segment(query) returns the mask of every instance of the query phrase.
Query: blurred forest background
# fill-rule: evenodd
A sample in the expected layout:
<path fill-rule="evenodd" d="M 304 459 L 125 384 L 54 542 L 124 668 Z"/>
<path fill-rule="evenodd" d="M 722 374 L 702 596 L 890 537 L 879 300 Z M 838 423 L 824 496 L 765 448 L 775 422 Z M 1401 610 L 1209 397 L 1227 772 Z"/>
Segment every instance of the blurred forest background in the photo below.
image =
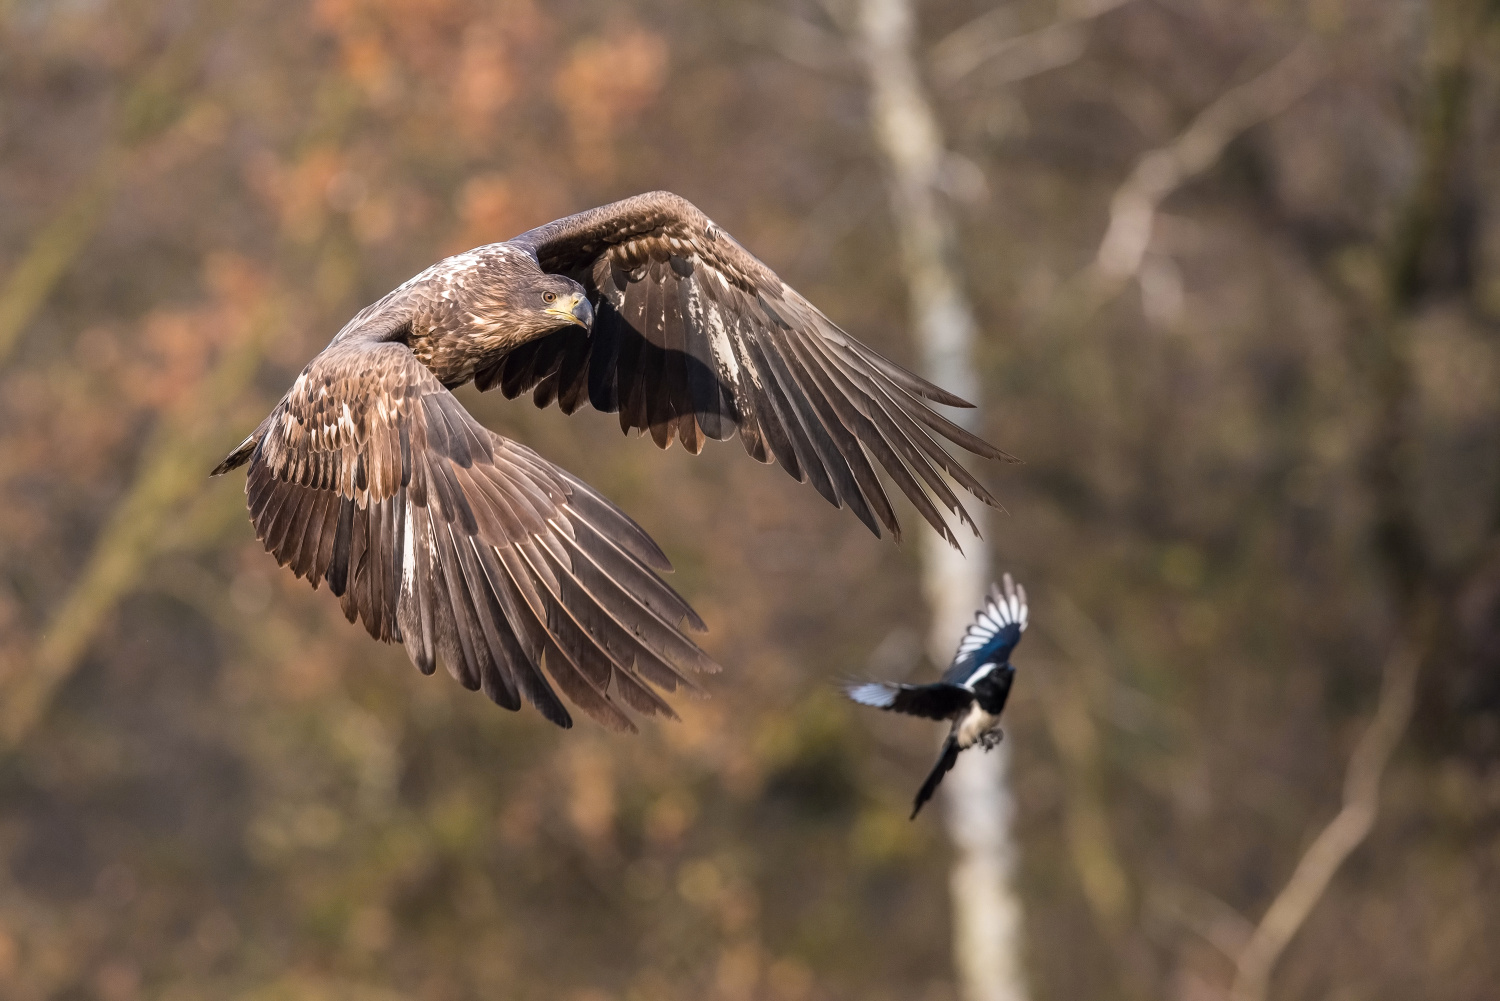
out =
<path fill-rule="evenodd" d="M 642 522 L 670 555 L 725 670 L 675 723 L 629 738 L 502 711 L 345 624 L 334 600 L 279 570 L 251 536 L 240 478 L 206 478 L 352 312 L 440 257 L 623 195 L 662 186 L 687 195 L 846 328 L 897 359 L 913 361 L 899 256 L 847 8 L 835 0 L 0 0 L 0 995 L 8 999 L 753 999 L 952 999 L 946 841 L 938 816 L 905 817 L 935 747 L 934 727 L 848 706 L 833 684 L 845 675 L 921 676 L 924 620 L 913 541 L 895 547 L 730 442 L 693 457 L 620 436 L 615 418 L 460 393 L 475 415 L 596 485 Z M 1342 802 L 1352 754 L 1352 848 L 1274 970 L 1275 998 L 1491 999 L 1500 980 L 1500 161 L 1500 44 L 1494 5 L 1473 0 L 925 0 L 915 6 L 925 80 L 951 149 L 942 171 L 980 324 L 986 436 L 1027 463 L 981 471 L 1010 512 L 992 519 L 988 546 L 1034 595 L 1009 722 L 1029 991 L 1036 998 L 1224 998 L 1260 920 Z M 1359 795 L 1395 741 L 1377 815 Z"/>

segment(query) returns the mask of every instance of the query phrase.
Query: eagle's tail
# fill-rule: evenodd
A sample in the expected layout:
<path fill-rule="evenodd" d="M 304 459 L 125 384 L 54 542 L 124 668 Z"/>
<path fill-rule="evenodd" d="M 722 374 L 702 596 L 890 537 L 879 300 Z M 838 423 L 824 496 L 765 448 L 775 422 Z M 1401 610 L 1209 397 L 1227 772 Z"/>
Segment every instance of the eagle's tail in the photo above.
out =
<path fill-rule="evenodd" d="M 910 819 L 914 819 L 923 806 L 932 796 L 945 775 L 954 767 L 960 752 L 956 733 L 950 733 L 942 747 L 939 758 L 916 795 L 913 810 Z"/>
<path fill-rule="evenodd" d="M 266 428 L 266 422 L 263 422 L 215 468 L 211 471 L 210 476 L 219 476 L 243 465 L 250 459 L 258 446 Z"/>

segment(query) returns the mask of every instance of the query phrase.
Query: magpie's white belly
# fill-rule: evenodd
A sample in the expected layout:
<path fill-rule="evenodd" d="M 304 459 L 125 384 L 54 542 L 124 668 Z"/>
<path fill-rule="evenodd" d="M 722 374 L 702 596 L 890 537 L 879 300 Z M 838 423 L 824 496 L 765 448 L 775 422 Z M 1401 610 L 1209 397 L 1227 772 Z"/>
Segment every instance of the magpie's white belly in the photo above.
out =
<path fill-rule="evenodd" d="M 1000 716 L 988 713 L 975 703 L 970 708 L 966 715 L 960 720 L 957 732 L 958 747 L 966 749 L 979 742 L 984 735 L 998 727 Z"/>

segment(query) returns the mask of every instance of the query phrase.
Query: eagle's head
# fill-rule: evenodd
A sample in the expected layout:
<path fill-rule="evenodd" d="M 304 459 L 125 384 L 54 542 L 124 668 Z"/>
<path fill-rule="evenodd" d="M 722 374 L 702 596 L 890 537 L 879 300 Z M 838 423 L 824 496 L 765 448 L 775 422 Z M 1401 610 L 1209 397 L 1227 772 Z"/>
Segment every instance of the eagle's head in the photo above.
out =
<path fill-rule="evenodd" d="M 568 277 L 544 272 L 527 251 L 505 244 L 494 244 L 445 259 L 408 282 L 398 293 L 405 292 L 412 307 L 408 338 L 413 351 L 446 385 L 457 385 L 473 377 L 475 371 L 521 345 L 574 325 L 591 330 L 594 317 L 593 307 L 582 285 Z"/>
<path fill-rule="evenodd" d="M 544 272 L 528 252 L 507 244 L 496 244 L 462 255 L 476 261 L 469 269 L 457 270 L 452 277 L 462 287 L 445 289 L 450 301 L 467 305 L 465 320 L 472 325 L 469 332 L 487 347 L 509 349 L 574 324 L 591 330 L 594 310 L 582 285 L 566 276 Z"/>
<path fill-rule="evenodd" d="M 508 318 L 525 341 L 574 324 L 590 330 L 594 316 L 593 307 L 583 287 L 577 282 L 565 276 L 545 273 L 536 268 L 528 274 L 523 270 L 521 280 L 511 292 Z"/>

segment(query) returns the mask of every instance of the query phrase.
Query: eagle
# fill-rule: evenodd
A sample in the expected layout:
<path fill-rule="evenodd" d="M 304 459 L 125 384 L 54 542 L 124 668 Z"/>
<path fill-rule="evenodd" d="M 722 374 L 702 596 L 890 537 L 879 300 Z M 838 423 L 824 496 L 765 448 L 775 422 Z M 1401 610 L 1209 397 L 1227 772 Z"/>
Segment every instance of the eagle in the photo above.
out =
<path fill-rule="evenodd" d="M 849 698 L 862 705 L 931 719 L 952 721 L 937 761 L 915 797 L 910 819 L 914 819 L 956 762 L 960 752 L 977 745 L 991 751 L 1003 737 L 998 725 L 1016 674 L 1010 658 L 1028 624 L 1029 612 L 1025 587 L 1015 584 L 1009 572 L 1003 575 L 1003 590 L 991 584 L 986 600 L 962 638 L 953 660 L 939 682 L 919 685 L 884 682 L 855 683 L 846 687 Z"/>
<path fill-rule="evenodd" d="M 701 691 L 692 676 L 719 668 L 684 631 L 707 629 L 703 621 L 659 575 L 672 570 L 666 556 L 637 523 L 577 477 L 478 423 L 450 392 L 466 382 L 572 413 L 584 405 L 618 415 L 622 431 L 645 431 L 663 449 L 675 438 L 692 453 L 737 433 L 746 451 L 762 463 L 777 462 L 836 506 L 846 506 L 876 534 L 901 531 L 876 465 L 950 544 L 958 543 L 939 505 L 978 532 L 942 473 L 988 505 L 998 502 L 939 442 L 940 438 L 988 459 L 1012 458 L 929 408 L 927 401 L 960 408 L 970 404 L 914 375 L 852 338 L 686 199 L 661 190 L 630 197 L 440 261 L 356 314 L 305 368 L 267 418 L 212 471 L 215 476 L 248 464 L 246 493 L 256 537 L 279 564 L 339 597 L 344 614 L 379 641 L 401 643 L 419 670 L 431 675 L 439 658 L 460 683 L 512 711 L 529 702 L 553 723 L 569 728 L 573 719 L 558 694 L 609 729 L 634 731 L 630 714 L 677 718 L 660 692 Z"/>

